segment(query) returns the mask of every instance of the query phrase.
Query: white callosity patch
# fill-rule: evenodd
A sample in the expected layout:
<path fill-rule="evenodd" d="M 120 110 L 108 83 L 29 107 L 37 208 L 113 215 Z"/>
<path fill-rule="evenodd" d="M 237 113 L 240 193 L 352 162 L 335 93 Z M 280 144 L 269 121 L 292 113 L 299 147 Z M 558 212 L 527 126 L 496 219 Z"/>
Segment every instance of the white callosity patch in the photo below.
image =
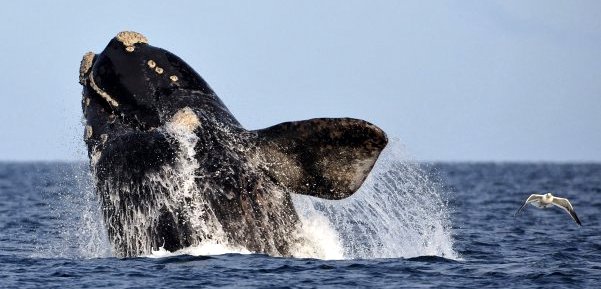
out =
<path fill-rule="evenodd" d="M 149 67 L 149 68 L 154 69 L 156 66 L 156 62 L 153 60 L 149 60 L 148 59 L 147 64 Z"/>
<path fill-rule="evenodd" d="M 148 41 L 147 38 L 143 35 L 139 33 L 131 31 L 124 31 L 117 34 L 116 39 L 122 43 L 125 47 L 126 52 L 131 52 L 135 51 L 134 44 L 142 43 L 146 43 L 147 45 Z"/>
<path fill-rule="evenodd" d="M 155 61 L 151 59 L 147 61 L 147 65 L 150 69 L 154 70 L 154 72 L 160 75 L 161 74 L 165 71 L 164 70 L 161 66 L 160 68 Z M 173 81 L 176 81 L 177 81 L 177 77 L 178 76 L 172 76 L 169 78 Z M 174 77 L 175 77 L 175 80 L 174 79 Z"/>
<path fill-rule="evenodd" d="M 140 33 L 132 31 L 122 31 L 116 35 L 117 40 L 123 43 L 123 45 L 127 47 L 139 43 L 148 43 L 148 41 L 146 37 Z"/>
<path fill-rule="evenodd" d="M 79 83 L 85 86 L 86 76 L 92 66 L 95 55 L 93 52 L 87 52 L 83 57 L 81 63 L 80 62 L 79 79 Z"/>
<path fill-rule="evenodd" d="M 90 85 L 95 92 L 108 102 L 108 104 L 114 107 L 118 107 L 119 106 L 118 102 L 114 99 L 107 93 L 103 90 L 95 83 L 94 76 L 93 72 L 90 72 L 89 77 L 88 77 L 90 81 Z"/>
<path fill-rule="evenodd" d="M 358 192 L 346 199 L 339 201 L 331 201 L 298 195 L 294 195 L 294 202 L 298 213 L 304 221 L 303 226 L 307 226 L 307 216 L 318 214 L 328 217 L 321 222 L 330 223 L 337 233 L 344 252 L 344 258 L 394 258 L 398 257 L 409 258 L 418 256 L 431 255 L 454 259 L 459 258 L 453 248 L 448 209 L 438 186 L 429 179 L 417 164 L 407 160 L 403 153 L 403 147 L 396 141 L 392 141 L 384 151 L 371 174 Z M 332 242 L 330 237 L 321 236 L 315 241 L 327 244 Z"/>
<path fill-rule="evenodd" d="M 167 124 L 167 127 L 170 127 L 174 130 L 182 130 L 186 132 L 190 133 L 200 126 L 200 121 L 198 117 L 194 111 L 190 107 L 185 107 L 176 112 Z"/>

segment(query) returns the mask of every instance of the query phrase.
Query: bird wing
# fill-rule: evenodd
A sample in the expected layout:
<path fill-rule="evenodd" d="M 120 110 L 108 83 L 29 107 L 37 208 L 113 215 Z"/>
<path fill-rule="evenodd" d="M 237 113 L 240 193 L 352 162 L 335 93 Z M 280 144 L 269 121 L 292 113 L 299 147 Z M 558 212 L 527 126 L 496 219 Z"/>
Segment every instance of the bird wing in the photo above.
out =
<path fill-rule="evenodd" d="M 530 195 L 523 205 L 520 207 L 514 215 L 515 216 L 528 204 L 533 202 L 540 201 L 541 200 L 543 196 L 541 195 L 535 194 L 531 194 L 533 195 Z"/>
<path fill-rule="evenodd" d="M 581 226 L 582 225 L 571 204 L 568 199 L 562 198 L 554 197 L 552 203 L 552 204 L 561 208 L 565 210 L 572 218 L 577 224 Z"/>

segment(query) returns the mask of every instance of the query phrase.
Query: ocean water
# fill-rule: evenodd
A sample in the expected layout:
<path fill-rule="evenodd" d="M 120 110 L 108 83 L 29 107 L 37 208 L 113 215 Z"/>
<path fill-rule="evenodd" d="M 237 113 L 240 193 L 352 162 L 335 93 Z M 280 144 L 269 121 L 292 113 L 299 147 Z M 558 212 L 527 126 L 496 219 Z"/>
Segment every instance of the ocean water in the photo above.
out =
<path fill-rule="evenodd" d="M 387 149 L 361 190 L 350 198 L 339 202 L 319 200 L 302 196 L 294 196 L 295 205 L 302 218 L 305 234 L 314 242 L 312 250 L 299 251 L 295 258 L 272 257 L 209 242 L 174 253 L 159 250 L 147 256 L 124 259 L 112 257 L 86 163 L 0 163 L 0 288 L 90 288 L 209 287 L 247 288 L 326 288 L 367 287 L 377 288 L 422 287 L 448 288 L 507 287 L 515 288 L 562 287 L 599 288 L 601 280 L 601 164 L 503 163 L 416 163 L 409 160 L 397 145 Z M 561 210 L 554 208 L 544 210 L 528 207 L 517 217 L 512 216 L 530 193 L 549 191 L 570 199 L 583 224 L 580 228 Z"/>

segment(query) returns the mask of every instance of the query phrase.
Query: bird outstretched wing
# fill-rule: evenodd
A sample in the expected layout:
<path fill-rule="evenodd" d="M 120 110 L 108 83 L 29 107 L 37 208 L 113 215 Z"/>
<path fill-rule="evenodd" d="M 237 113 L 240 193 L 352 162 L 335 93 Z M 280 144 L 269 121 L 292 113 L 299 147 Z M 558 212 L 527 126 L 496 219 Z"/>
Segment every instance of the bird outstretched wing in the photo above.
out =
<path fill-rule="evenodd" d="M 568 199 L 562 198 L 554 197 L 552 203 L 552 204 L 561 208 L 566 211 L 579 226 L 583 226 L 582 225 L 571 204 Z"/>
<path fill-rule="evenodd" d="M 523 205 L 520 207 L 514 215 L 515 216 L 528 204 L 533 202 L 540 201 L 541 200 L 543 196 L 541 195 L 535 194 L 531 194 L 533 195 L 530 195 Z"/>

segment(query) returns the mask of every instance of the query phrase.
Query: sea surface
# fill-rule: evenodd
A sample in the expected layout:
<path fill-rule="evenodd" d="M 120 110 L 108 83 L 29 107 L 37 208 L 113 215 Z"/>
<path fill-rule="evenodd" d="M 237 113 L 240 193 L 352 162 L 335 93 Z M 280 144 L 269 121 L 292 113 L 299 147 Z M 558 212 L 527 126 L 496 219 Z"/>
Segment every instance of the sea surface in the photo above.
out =
<path fill-rule="evenodd" d="M 317 200 L 295 196 L 300 215 L 316 212 L 318 225 L 307 225 L 318 243 L 323 238 L 330 240 L 319 246 L 327 252 L 295 258 L 283 258 L 245 252 L 234 252 L 206 245 L 174 253 L 159 250 L 147 256 L 124 259 L 112 257 L 86 163 L 0 163 L 0 288 L 189 288 L 212 287 L 243 288 L 402 288 L 480 288 L 601 288 L 601 164 L 507 163 L 416 163 L 404 160 L 381 165 L 354 199 L 339 203 L 321 203 Z M 514 213 L 531 193 L 548 191 L 570 199 L 583 224 L 578 227 L 566 213 L 556 208 L 542 210 L 529 206 L 514 218 Z"/>

